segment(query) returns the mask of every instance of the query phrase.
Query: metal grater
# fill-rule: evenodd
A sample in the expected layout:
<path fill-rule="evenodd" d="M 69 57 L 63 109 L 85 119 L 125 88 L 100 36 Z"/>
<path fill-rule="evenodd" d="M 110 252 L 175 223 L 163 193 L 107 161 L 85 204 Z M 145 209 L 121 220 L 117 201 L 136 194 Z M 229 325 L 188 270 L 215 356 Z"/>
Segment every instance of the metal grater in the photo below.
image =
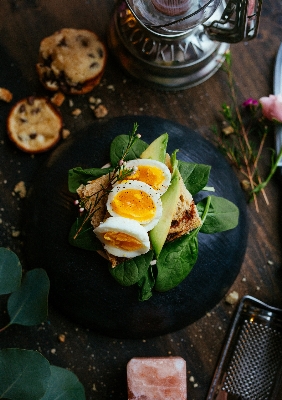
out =
<path fill-rule="evenodd" d="M 214 375 L 207 399 L 208 400 L 278 400 L 282 400 L 282 309 L 272 307 L 250 296 L 245 296 L 240 303 L 229 334 Z"/>

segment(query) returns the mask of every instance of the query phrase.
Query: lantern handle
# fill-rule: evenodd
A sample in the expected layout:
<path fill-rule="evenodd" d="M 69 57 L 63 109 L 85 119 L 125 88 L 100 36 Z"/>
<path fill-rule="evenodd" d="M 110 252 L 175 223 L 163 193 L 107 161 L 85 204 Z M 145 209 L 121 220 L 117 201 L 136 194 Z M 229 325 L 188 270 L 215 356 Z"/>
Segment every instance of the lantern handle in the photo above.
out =
<path fill-rule="evenodd" d="M 206 32 L 211 39 L 216 41 L 230 43 L 236 43 L 245 40 L 247 41 L 253 39 L 257 34 L 259 23 L 260 13 L 261 15 L 262 0 L 229 0 L 223 13 L 220 20 L 206 21 L 208 23 L 204 24 Z"/>

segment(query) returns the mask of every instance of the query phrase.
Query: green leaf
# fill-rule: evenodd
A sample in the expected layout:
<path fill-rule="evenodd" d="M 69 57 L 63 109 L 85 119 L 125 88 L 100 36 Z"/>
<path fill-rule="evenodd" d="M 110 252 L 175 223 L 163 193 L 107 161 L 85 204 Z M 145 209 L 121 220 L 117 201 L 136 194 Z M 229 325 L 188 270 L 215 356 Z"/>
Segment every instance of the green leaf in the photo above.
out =
<path fill-rule="evenodd" d="M 120 264 L 119 264 L 114 268 L 110 268 L 110 273 L 121 285 L 126 286 L 130 286 L 138 282 L 141 278 L 145 276 L 152 260 L 154 252 L 150 251 L 145 254 L 136 257 L 131 259 L 128 259 Z"/>
<path fill-rule="evenodd" d="M 210 200 L 210 205 L 203 224 L 199 232 L 210 234 L 224 231 L 235 228 L 238 224 L 239 216 L 239 209 L 235 204 L 228 200 L 221 197 L 213 196 L 209 196 Z M 197 204 L 197 208 L 200 215 L 200 217 L 205 209 L 208 197 Z"/>
<path fill-rule="evenodd" d="M 28 326 L 36 325 L 46 320 L 48 313 L 48 296 L 50 284 L 49 279 L 44 269 L 34 269 L 26 273 L 19 289 L 13 293 L 11 295 L 8 300 L 8 313 L 10 317 L 10 324 L 18 324 Z"/>
<path fill-rule="evenodd" d="M 209 165 L 202 164 L 198 164 L 186 162 L 180 160 L 178 167 L 183 180 L 186 187 L 192 195 L 195 195 L 207 185 L 211 168 Z"/>
<path fill-rule="evenodd" d="M 50 366 L 51 373 L 51 377 L 50 377 L 47 390 L 41 400 L 84 400 L 86 399 L 83 385 L 79 381 L 75 374 L 68 370 L 54 366 Z"/>
<path fill-rule="evenodd" d="M 144 301 L 149 299 L 152 295 L 152 290 L 154 286 L 155 282 L 151 266 L 147 269 L 147 271 L 142 278 L 138 281 L 139 293 L 139 301 Z"/>
<path fill-rule="evenodd" d="M 86 185 L 89 181 L 94 180 L 113 171 L 113 168 L 98 168 L 82 169 L 81 167 L 77 167 L 70 170 L 69 169 L 68 178 L 68 187 L 70 192 L 72 193 L 76 193 L 76 191 L 81 184 Z"/>
<path fill-rule="evenodd" d="M 41 399 L 47 389 L 47 385 L 51 374 L 49 363 L 40 353 L 36 351 L 17 349 L 4 349 L 0 351 L 0 398 L 16 400 L 37 400 Z"/>
<path fill-rule="evenodd" d="M 157 261 L 157 269 L 158 271 L 156 279 L 155 289 L 162 292 L 167 291 L 175 287 L 183 281 L 190 272 L 196 262 L 198 255 L 198 241 L 197 237 L 198 229 L 189 234 L 185 235 L 174 241 L 166 244 L 161 252 Z"/>
<path fill-rule="evenodd" d="M 102 250 L 103 248 L 101 243 L 94 234 L 90 219 L 86 221 L 81 230 L 76 237 L 76 235 L 82 224 L 84 220 L 85 216 L 79 216 L 73 224 L 70 231 L 69 236 L 69 243 L 74 246 L 87 250 L 93 251 Z"/>
<path fill-rule="evenodd" d="M 18 289 L 21 283 L 22 275 L 22 268 L 19 260 L 16 254 L 9 250 L 5 248 L 1 247 L 0 250 L 0 295 L 4 294 L 8 294 Z"/>
<path fill-rule="evenodd" d="M 110 149 L 110 160 L 112 165 L 117 165 L 121 159 L 127 146 L 129 142 L 129 135 L 119 135 L 114 138 L 111 144 Z M 139 158 L 142 153 L 148 146 L 149 145 L 140 139 L 139 139 L 134 142 L 125 159 L 127 161 L 133 159 Z"/>

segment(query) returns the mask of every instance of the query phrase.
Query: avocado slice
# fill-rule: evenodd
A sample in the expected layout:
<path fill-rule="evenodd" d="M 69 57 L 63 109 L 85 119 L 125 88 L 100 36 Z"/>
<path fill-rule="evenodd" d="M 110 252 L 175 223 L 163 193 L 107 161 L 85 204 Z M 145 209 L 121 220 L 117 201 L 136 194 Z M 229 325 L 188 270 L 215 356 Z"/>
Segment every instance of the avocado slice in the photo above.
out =
<path fill-rule="evenodd" d="M 165 163 L 166 151 L 168 140 L 168 134 L 164 133 L 154 140 L 140 156 L 141 159 L 151 159 L 159 161 L 163 163 Z"/>
<path fill-rule="evenodd" d="M 176 151 L 171 155 L 171 160 L 173 169 L 171 181 L 170 185 L 165 193 L 161 197 L 163 209 L 162 215 L 158 223 L 149 233 L 150 240 L 154 251 L 157 257 L 158 257 L 162 249 L 167 237 L 171 224 L 172 218 L 175 213 L 180 194 L 180 181 L 181 177 L 178 168 L 177 169 Z"/>

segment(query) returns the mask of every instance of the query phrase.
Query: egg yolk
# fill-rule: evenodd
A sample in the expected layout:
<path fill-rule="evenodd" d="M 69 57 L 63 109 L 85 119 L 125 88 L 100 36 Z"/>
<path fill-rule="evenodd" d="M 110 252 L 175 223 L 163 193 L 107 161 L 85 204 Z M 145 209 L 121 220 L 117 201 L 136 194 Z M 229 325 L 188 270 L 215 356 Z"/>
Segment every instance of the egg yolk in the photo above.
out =
<path fill-rule="evenodd" d="M 150 195 L 145 192 L 141 190 L 133 189 L 128 189 L 126 190 L 122 190 L 117 193 L 112 201 L 111 205 L 114 212 L 123 217 L 133 219 L 141 223 L 152 220 L 156 212 L 156 207 L 154 202 Z"/>
<path fill-rule="evenodd" d="M 151 186 L 156 190 L 160 189 L 163 183 L 164 179 L 164 174 L 162 170 L 154 166 L 151 166 L 139 165 L 137 171 L 135 172 L 126 179 L 135 180 L 136 180 L 144 182 Z"/>
<path fill-rule="evenodd" d="M 132 251 L 140 249 L 142 247 L 142 243 L 136 238 L 125 233 L 119 232 L 110 231 L 106 233 L 105 232 L 104 237 L 105 241 L 110 245 L 117 248 L 128 251 Z"/>

